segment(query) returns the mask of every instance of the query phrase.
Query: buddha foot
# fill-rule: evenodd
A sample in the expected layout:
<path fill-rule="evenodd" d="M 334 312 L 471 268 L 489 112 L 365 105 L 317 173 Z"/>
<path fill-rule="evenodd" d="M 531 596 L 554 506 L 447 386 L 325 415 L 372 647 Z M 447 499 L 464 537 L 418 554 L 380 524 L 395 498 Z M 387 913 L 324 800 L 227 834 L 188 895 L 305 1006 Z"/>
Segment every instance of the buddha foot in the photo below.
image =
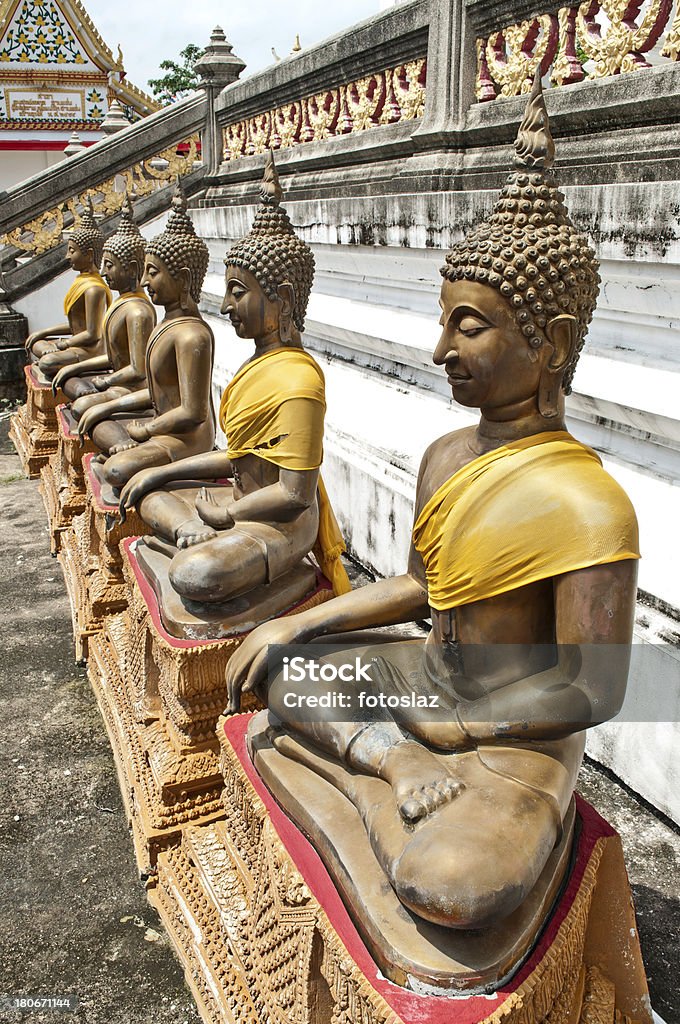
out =
<path fill-rule="evenodd" d="M 412 741 L 405 741 L 388 749 L 382 764 L 381 777 L 390 783 L 400 815 L 406 823 L 413 824 L 452 800 L 465 788 L 463 783 L 452 775 L 446 766 L 426 748 Z"/>
<path fill-rule="evenodd" d="M 192 517 L 180 525 L 176 531 L 176 542 L 177 548 L 182 549 L 213 539 L 217 537 L 217 532 L 198 517 Z"/>

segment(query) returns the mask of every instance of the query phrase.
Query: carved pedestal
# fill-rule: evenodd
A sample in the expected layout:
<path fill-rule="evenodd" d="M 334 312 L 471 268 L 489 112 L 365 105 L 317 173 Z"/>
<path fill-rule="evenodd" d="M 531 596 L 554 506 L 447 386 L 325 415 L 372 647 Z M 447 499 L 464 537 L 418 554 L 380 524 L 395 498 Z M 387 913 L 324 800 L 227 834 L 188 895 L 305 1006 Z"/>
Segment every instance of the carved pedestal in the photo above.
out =
<path fill-rule="evenodd" d="M 88 672 L 110 735 L 126 809 L 132 826 L 137 861 L 142 874 L 152 876 L 159 852 L 179 840 L 181 830 L 189 825 L 221 818 L 224 812 L 219 796 L 223 785 L 214 728 L 228 698 L 223 675 L 228 661 L 247 633 L 243 628 L 219 639 L 181 640 L 170 635 L 163 626 L 156 598 L 139 567 L 132 539 L 120 544 L 127 590 L 125 611 L 107 618 L 101 631 L 89 639 Z M 327 581 L 320 576 L 302 602 L 287 608 L 287 612 L 301 611 L 327 600 L 332 595 Z M 258 703 L 249 697 L 249 707 Z"/>
<path fill-rule="evenodd" d="M 11 419 L 9 434 L 19 456 L 25 473 L 31 478 L 38 477 L 42 468 L 57 450 L 58 436 L 56 412 L 56 405 L 64 401 L 63 393 L 59 390 L 56 397 L 52 393 L 51 383 L 42 375 L 35 364 L 24 367 L 27 391 L 27 402 L 14 413 Z"/>
<path fill-rule="evenodd" d="M 493 991 L 466 990 L 453 997 L 412 990 L 388 982 L 372 960 L 317 853 L 277 805 L 255 771 L 244 746 L 248 715 L 220 721 L 221 766 L 225 781 L 223 821 L 185 830 L 180 846 L 158 855 L 158 884 L 150 895 L 173 939 L 204 1020 L 213 1024 L 244 1024 L 248 1022 L 361 1024 L 539 1024 L 651 1024 L 648 996 L 619 836 L 588 804 L 578 798 L 576 839 L 567 881 L 529 957 Z M 475 943 L 475 933 L 460 933 L 461 949 L 468 937 Z"/>
<path fill-rule="evenodd" d="M 106 616 L 119 612 L 127 606 L 127 596 L 120 550 L 120 540 L 145 532 L 145 524 L 134 511 L 129 512 L 125 523 L 121 523 L 116 506 L 107 505 L 102 499 L 100 486 L 92 466 L 92 454 L 83 457 L 82 465 L 85 484 L 85 511 L 73 518 L 70 529 L 62 534 L 58 558 L 61 564 L 71 605 L 76 661 L 84 660 L 88 655 L 88 639 L 102 628 Z"/>
<path fill-rule="evenodd" d="M 40 486 L 49 519 L 51 551 L 55 556 L 59 550 L 63 531 L 69 528 L 74 517 L 85 511 L 86 493 L 82 462 L 84 455 L 96 451 L 90 439 L 86 439 L 83 448 L 77 430 L 77 424 L 68 406 L 60 404 L 56 410 L 58 429 L 57 451 L 42 468 Z"/>

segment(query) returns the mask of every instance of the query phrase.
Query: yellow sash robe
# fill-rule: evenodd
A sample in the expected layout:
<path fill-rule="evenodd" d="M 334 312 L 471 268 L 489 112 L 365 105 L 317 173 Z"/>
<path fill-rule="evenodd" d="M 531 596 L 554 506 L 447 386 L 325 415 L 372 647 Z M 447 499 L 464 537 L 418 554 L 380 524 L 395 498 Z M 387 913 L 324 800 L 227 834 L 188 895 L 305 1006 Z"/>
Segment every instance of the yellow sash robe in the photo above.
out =
<path fill-rule="evenodd" d="M 67 318 L 72 307 L 89 288 L 95 287 L 104 289 L 106 296 L 106 304 L 108 308 L 112 301 L 112 294 L 106 283 L 98 272 L 93 272 L 89 273 L 82 273 L 77 276 L 67 292 L 64 301 L 64 310 Z"/>
<path fill-rule="evenodd" d="M 301 471 L 319 469 L 323 459 L 323 424 L 326 407 L 324 376 L 319 366 L 307 352 L 299 348 L 281 348 L 265 354 L 242 367 L 225 390 L 220 405 L 220 424 L 227 438 L 227 455 L 231 460 L 251 453 L 283 469 Z M 318 476 L 319 527 L 314 554 L 324 574 L 330 581 L 336 596 L 352 589 L 340 558 L 345 545 L 323 482 Z M 300 415 L 299 399 L 307 400 L 306 416 Z"/>
<path fill-rule="evenodd" d="M 430 607 L 445 610 L 510 591 L 533 582 L 593 565 L 640 558 L 636 515 L 629 499 L 617 482 L 604 470 L 597 454 L 564 431 L 538 434 L 507 444 L 470 462 L 454 474 L 434 494 L 418 516 L 412 538 L 425 564 Z"/>

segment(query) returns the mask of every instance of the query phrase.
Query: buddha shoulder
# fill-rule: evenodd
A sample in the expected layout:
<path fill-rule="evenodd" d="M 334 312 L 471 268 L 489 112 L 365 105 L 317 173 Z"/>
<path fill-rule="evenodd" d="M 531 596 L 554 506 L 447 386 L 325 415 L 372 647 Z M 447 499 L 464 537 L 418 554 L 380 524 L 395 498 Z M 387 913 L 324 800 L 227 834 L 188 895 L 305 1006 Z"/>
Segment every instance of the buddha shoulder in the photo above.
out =
<path fill-rule="evenodd" d="M 441 436 L 431 443 L 426 450 L 421 461 L 419 472 L 419 486 L 426 486 L 431 493 L 461 467 L 474 459 L 476 455 L 471 445 L 475 432 L 475 427 L 465 427 Z"/>
<path fill-rule="evenodd" d="M 207 323 L 200 317 L 182 318 L 176 320 L 168 332 L 172 337 L 174 344 L 180 348 L 187 348 L 192 344 L 211 345 L 213 340 L 213 334 Z"/>

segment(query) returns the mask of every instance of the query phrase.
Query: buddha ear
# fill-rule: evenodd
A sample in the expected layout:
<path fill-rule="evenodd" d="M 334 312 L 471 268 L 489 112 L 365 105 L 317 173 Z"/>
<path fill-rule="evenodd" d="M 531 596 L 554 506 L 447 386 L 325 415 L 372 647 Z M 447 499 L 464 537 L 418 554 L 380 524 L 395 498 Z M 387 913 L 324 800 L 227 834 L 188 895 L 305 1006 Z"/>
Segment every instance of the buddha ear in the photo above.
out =
<path fill-rule="evenodd" d="M 549 321 L 545 329 L 545 333 L 552 349 L 548 367 L 551 372 L 563 374 L 575 354 L 578 337 L 578 325 L 575 317 L 567 314 L 562 314 Z"/>
<path fill-rule="evenodd" d="M 128 272 L 130 276 L 133 289 L 139 286 L 140 274 L 140 269 L 138 260 L 135 257 L 128 262 Z"/>
<path fill-rule="evenodd" d="M 292 284 L 288 282 L 284 282 L 277 287 L 277 293 L 281 302 L 281 316 L 285 315 L 291 317 L 295 306 L 295 290 Z"/>
<path fill-rule="evenodd" d="M 284 344 L 289 344 L 293 343 L 293 336 L 294 326 L 292 320 L 293 313 L 295 306 L 295 289 L 289 282 L 285 282 L 277 287 L 277 292 L 281 305 L 279 323 L 279 332 L 281 340 Z"/>
<path fill-rule="evenodd" d="M 578 326 L 576 318 L 567 314 L 562 314 L 551 320 L 546 326 L 545 333 L 548 344 L 545 347 L 548 354 L 541 373 L 538 394 L 538 404 L 541 414 L 547 418 L 557 417 L 562 412 L 560 399 L 562 382 L 566 369 L 570 364 L 575 353 L 578 339 Z"/>
<path fill-rule="evenodd" d="M 190 297 L 191 271 L 185 267 L 181 268 L 177 276 L 180 283 L 180 306 L 184 312 L 190 309 Z"/>

